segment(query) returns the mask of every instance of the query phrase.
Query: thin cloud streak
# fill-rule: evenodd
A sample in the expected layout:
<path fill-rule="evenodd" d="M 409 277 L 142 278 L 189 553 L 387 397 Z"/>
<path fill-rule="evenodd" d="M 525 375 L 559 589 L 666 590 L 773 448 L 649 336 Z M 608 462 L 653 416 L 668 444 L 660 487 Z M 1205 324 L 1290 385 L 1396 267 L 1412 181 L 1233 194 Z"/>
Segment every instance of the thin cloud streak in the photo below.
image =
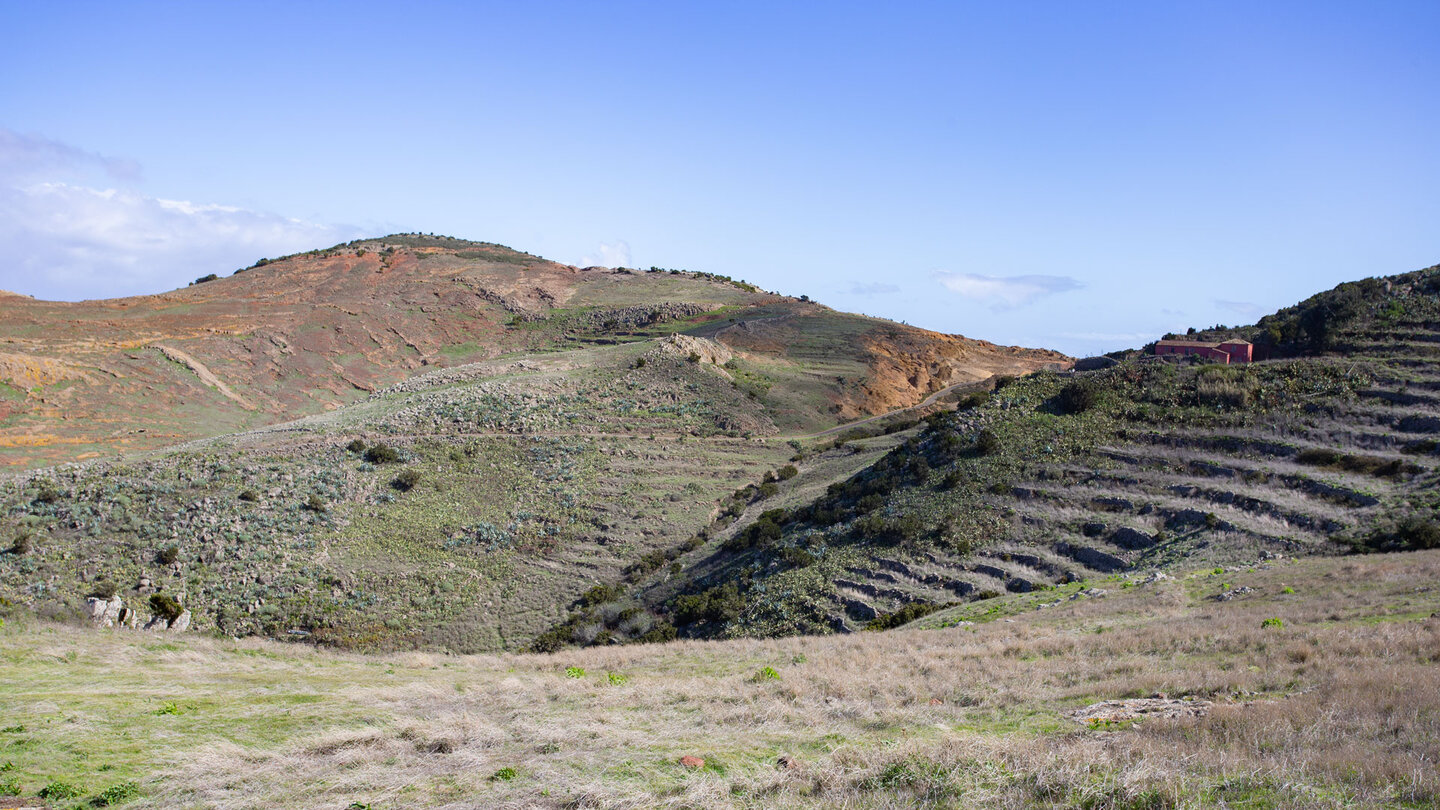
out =
<path fill-rule="evenodd" d="M 1026 306 L 1048 296 L 1083 288 L 1083 284 L 1071 277 L 1046 275 L 1028 275 L 1005 277 L 995 277 L 976 274 L 939 271 L 934 274 L 939 283 L 956 294 L 986 304 L 993 310 L 1007 310 Z"/>

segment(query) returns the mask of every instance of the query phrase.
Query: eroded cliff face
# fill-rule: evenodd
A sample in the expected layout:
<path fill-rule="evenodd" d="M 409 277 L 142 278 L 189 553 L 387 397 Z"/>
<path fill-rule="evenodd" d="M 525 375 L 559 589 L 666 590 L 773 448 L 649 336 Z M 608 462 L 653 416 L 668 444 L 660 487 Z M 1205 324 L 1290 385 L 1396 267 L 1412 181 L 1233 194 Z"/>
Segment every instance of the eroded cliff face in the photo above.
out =
<path fill-rule="evenodd" d="M 880 413 L 917 404 L 932 394 L 954 385 L 980 381 L 995 375 L 1022 375 L 1046 368 L 1063 369 L 1073 364 L 1073 359 L 1054 351 L 1000 346 L 992 343 L 917 329 L 881 330 L 866 337 L 861 347 L 871 369 L 870 378 L 859 387 L 859 394 L 845 402 L 849 415 L 857 416 Z"/>

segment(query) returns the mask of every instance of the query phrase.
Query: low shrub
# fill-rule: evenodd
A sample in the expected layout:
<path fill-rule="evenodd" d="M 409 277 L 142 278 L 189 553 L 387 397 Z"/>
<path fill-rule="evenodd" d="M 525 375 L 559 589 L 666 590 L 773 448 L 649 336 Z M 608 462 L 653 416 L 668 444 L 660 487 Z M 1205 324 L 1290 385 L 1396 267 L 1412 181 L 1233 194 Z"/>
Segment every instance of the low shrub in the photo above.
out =
<path fill-rule="evenodd" d="M 158 616 L 163 618 L 168 622 L 172 622 L 181 615 L 184 609 L 174 598 L 167 594 L 161 593 L 151 594 L 149 604 L 153 612 Z"/>
<path fill-rule="evenodd" d="M 69 782 L 57 780 L 51 782 L 41 789 L 37 794 L 40 798 L 53 801 L 61 801 L 76 798 L 84 795 L 84 789 Z"/>
<path fill-rule="evenodd" d="M 254 503 L 259 501 L 259 493 L 253 489 L 248 489 L 241 491 L 238 495 L 238 500 L 249 503 Z"/>
<path fill-rule="evenodd" d="M 179 546 L 171 545 L 162 549 L 156 554 L 156 561 L 162 565 L 170 565 L 178 561 L 180 554 Z"/>
<path fill-rule="evenodd" d="M 586 671 L 584 668 L 573 666 L 568 666 L 565 671 L 565 677 L 573 679 L 583 679 L 586 675 Z"/>
<path fill-rule="evenodd" d="M 395 489 L 403 492 L 407 492 L 411 490 L 419 483 L 422 478 L 421 474 L 418 470 L 412 469 L 408 469 L 401 472 L 396 478 L 391 481 L 391 486 Z"/>
<path fill-rule="evenodd" d="M 357 438 L 350 441 L 345 447 L 348 452 L 355 453 L 360 453 L 366 450 L 366 443 L 361 439 Z"/>
<path fill-rule="evenodd" d="M 751 680 L 755 682 L 761 682 L 773 680 L 780 680 L 781 676 L 773 667 L 765 666 L 755 673 Z"/>
<path fill-rule="evenodd" d="M 110 786 L 91 799 L 90 804 L 95 807 L 109 807 L 125 803 L 138 797 L 140 793 L 139 783 L 133 781 L 129 781 Z"/>
<path fill-rule="evenodd" d="M 402 460 L 401 452 L 385 443 L 381 442 L 367 448 L 364 454 L 363 458 L 373 464 L 395 463 Z"/>

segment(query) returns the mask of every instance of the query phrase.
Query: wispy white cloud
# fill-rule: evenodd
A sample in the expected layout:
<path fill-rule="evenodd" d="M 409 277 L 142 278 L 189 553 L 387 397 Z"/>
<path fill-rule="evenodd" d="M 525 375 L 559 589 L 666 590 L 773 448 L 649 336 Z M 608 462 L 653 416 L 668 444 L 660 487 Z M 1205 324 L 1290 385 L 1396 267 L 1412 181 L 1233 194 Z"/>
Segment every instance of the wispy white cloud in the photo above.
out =
<path fill-rule="evenodd" d="M 0 288 L 44 298 L 74 300 L 156 292 L 181 286 L 197 277 L 249 265 L 253 260 L 343 242 L 361 235 L 357 228 L 315 223 L 243 208 L 152 197 L 125 186 L 140 174 L 133 162 L 101 156 L 62 143 L 0 129 L 0 244 L 6 260 L 0 264 Z"/>
<path fill-rule="evenodd" d="M 1261 315 L 1269 314 L 1265 308 L 1257 304 L 1249 302 L 1222 300 L 1217 299 L 1213 303 L 1222 308 L 1250 319 L 1258 319 Z"/>
<path fill-rule="evenodd" d="M 1082 284 L 1071 277 L 1046 275 L 1028 275 L 1004 277 L 995 277 L 976 274 L 939 271 L 934 274 L 936 279 L 949 290 L 963 296 L 986 304 L 995 310 L 1006 310 L 1024 306 L 1051 295 L 1082 288 Z"/>
<path fill-rule="evenodd" d="M 594 252 L 583 257 L 577 265 L 583 267 L 591 266 L 598 267 L 633 267 L 631 249 L 628 243 L 622 240 L 613 242 L 602 242 Z"/>
<path fill-rule="evenodd" d="M 856 282 L 846 291 L 846 294 L 865 297 L 898 293 L 901 288 L 897 285 L 879 282 L 867 283 Z"/>

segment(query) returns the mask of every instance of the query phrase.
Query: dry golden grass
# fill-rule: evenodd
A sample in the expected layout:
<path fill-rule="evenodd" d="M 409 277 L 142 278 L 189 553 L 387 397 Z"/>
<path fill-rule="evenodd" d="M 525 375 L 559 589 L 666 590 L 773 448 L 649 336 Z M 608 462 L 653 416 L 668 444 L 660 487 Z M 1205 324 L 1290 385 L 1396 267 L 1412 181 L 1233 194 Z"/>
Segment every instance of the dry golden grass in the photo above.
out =
<path fill-rule="evenodd" d="M 1440 552 L 1345 560 L 1309 560 L 1134 586 L 1099 582 L 1110 594 L 969 627 L 795 639 L 608 648 L 550 656 L 467 657 L 420 654 L 365 657 L 255 641 L 166 640 L 57 627 L 8 628 L 0 634 L 0 709 L 30 726 L 36 756 L 84 747 L 90 768 L 104 758 L 132 764 L 145 793 L 134 807 L 308 808 L 315 807 L 662 807 L 1262 807 L 1435 806 L 1440 803 L 1440 618 Z M 1209 716 L 1094 729 L 1067 719 L 1067 712 L 1094 701 L 1157 694 L 1200 696 L 1217 702 Z M 1256 590 L 1231 602 L 1212 601 L 1224 583 Z M 689 772 L 676 762 L 687 753 L 705 758 L 706 767 Z M 152 707 L 178 699 L 181 715 L 157 715 Z M 779 679 L 755 678 L 763 666 L 775 669 Z M 584 667 L 585 677 L 567 677 L 566 667 Z M 776 767 L 783 754 L 799 767 Z M 36 767 L 21 757 L 16 772 Z M 1285 626 L 1261 627 L 1272 616 Z"/>

